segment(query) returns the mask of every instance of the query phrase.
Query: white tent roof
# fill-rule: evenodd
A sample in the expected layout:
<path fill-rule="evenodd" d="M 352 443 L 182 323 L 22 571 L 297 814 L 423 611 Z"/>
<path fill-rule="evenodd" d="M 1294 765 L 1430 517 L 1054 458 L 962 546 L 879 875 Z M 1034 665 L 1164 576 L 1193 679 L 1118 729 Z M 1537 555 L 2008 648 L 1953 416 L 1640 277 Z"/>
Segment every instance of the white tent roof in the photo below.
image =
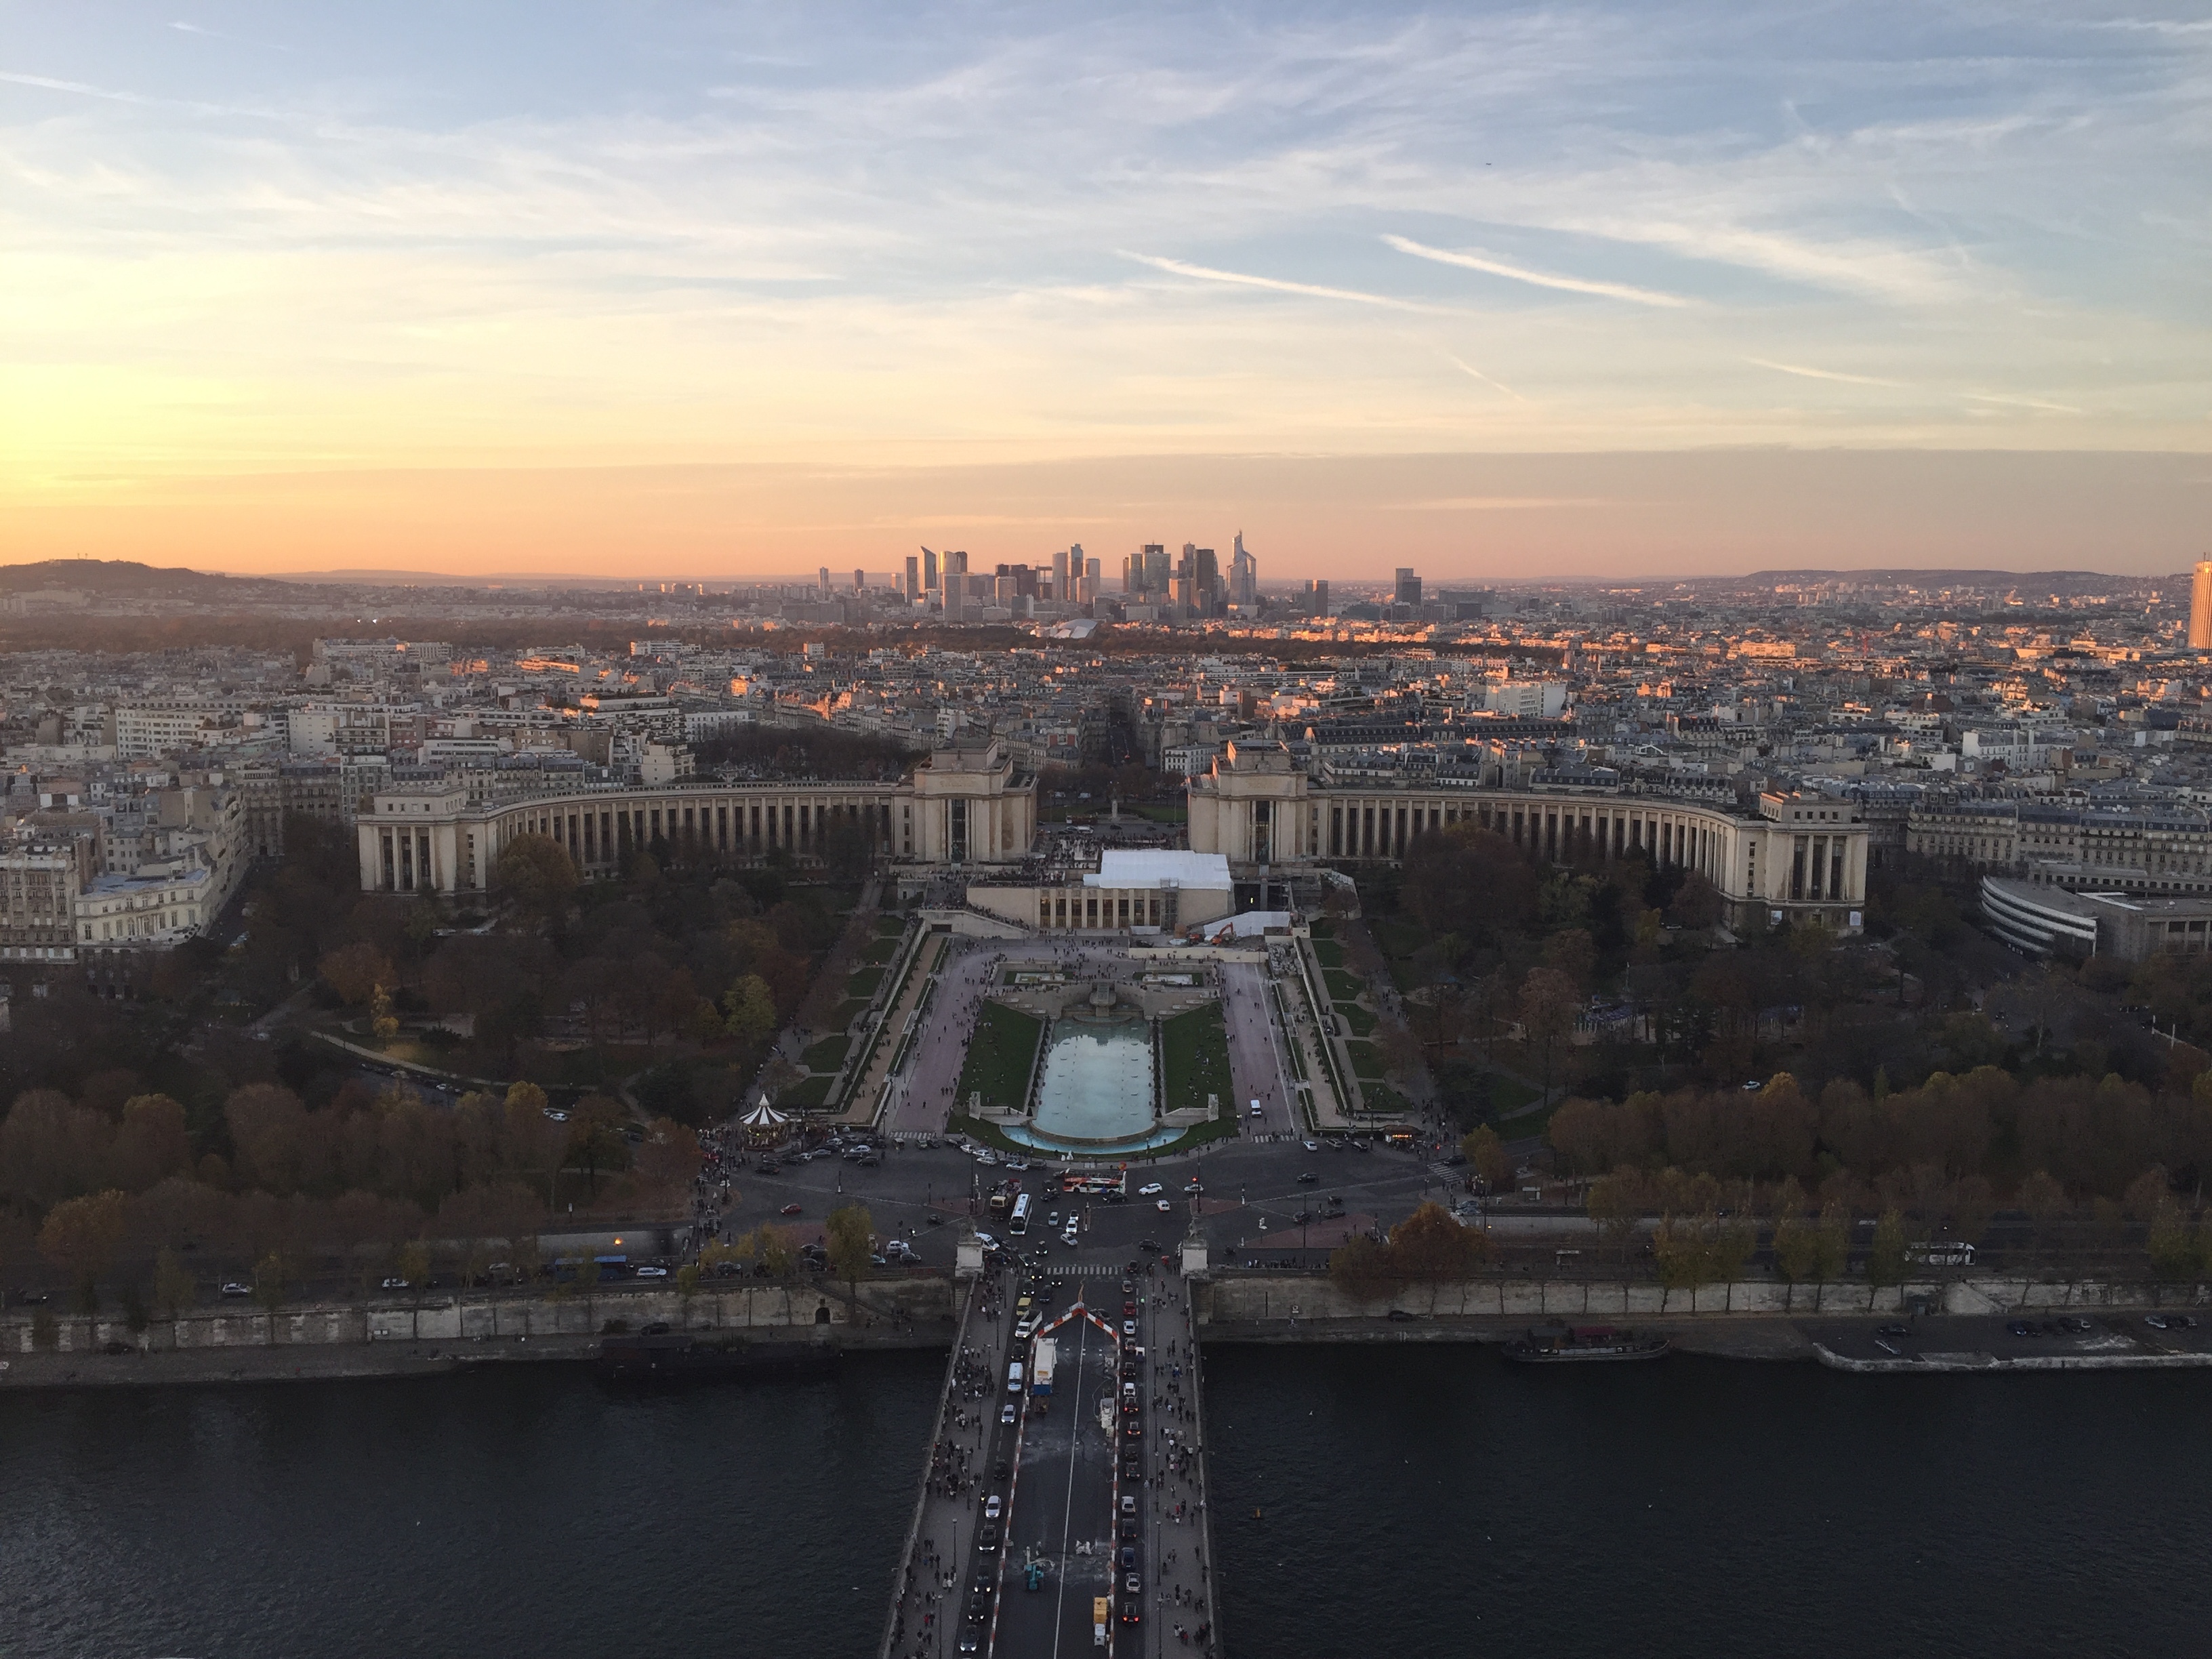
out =
<path fill-rule="evenodd" d="M 790 1121 L 788 1115 L 775 1110 L 763 1097 L 762 1103 L 739 1121 L 747 1127 L 767 1127 L 782 1124 Z"/>
<path fill-rule="evenodd" d="M 1168 849 L 1111 849 L 1102 852 L 1100 872 L 1085 877 L 1085 886 L 1127 889 L 1159 888 L 1172 884 L 1179 889 L 1229 891 L 1233 885 L 1227 858 L 1223 854 Z"/>

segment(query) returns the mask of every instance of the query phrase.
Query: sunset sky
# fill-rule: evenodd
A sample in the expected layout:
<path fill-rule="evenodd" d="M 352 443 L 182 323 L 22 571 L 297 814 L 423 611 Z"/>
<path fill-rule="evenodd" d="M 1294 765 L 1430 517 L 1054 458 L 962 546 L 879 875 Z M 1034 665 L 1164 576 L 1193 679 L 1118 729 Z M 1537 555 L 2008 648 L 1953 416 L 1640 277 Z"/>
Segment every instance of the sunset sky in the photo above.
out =
<path fill-rule="evenodd" d="M 1112 568 L 1139 541 L 1226 544 L 1240 527 L 1267 575 L 1639 576 L 1796 564 L 1969 564 L 2173 571 L 2212 546 L 2212 23 L 2200 4 L 1636 4 L 1416 9 L 1383 6 L 210 5 L 0 4 L 0 560 L 93 555 L 245 572 L 352 568 L 725 577 L 835 566 L 888 569 L 920 542 L 1013 560 L 1079 542 Z"/>

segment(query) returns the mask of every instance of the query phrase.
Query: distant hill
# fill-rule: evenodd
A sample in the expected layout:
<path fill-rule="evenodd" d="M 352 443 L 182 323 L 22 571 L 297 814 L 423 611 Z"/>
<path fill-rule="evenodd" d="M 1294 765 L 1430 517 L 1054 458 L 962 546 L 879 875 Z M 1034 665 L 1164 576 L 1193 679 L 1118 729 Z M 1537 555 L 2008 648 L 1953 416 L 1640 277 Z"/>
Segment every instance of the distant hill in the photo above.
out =
<path fill-rule="evenodd" d="M 61 588 L 108 594 L 137 593 L 189 593 L 198 598 L 212 589 L 230 586 L 230 579 L 182 568 L 156 568 L 138 562 L 62 559 L 0 566 L 0 592 Z"/>

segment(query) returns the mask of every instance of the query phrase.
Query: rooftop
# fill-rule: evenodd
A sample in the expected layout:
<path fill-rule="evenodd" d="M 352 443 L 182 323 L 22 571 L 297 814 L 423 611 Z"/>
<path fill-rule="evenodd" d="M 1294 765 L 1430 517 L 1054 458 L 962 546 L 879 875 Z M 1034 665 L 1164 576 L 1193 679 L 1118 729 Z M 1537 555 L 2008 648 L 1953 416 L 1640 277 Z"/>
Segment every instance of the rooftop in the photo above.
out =
<path fill-rule="evenodd" d="M 1231 890 L 1233 884 L 1226 855 L 1169 849 L 1107 849 L 1101 854 L 1098 874 L 1085 876 L 1085 885 L 1120 889 L 1144 889 L 1172 885 L 1182 889 Z"/>

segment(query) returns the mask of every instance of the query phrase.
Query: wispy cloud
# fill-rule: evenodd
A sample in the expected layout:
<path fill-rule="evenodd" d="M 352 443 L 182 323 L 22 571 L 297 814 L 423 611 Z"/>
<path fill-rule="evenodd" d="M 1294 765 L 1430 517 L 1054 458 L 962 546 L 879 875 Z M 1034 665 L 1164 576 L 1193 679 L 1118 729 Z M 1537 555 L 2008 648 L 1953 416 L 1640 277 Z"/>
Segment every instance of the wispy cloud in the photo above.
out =
<path fill-rule="evenodd" d="M 1447 354 L 1446 359 L 1469 376 L 1519 401 L 1525 403 L 1528 400 L 1516 391 L 1455 356 Z"/>
<path fill-rule="evenodd" d="M 2000 406 L 2026 408 L 2045 412 L 2074 415 L 2082 415 L 2087 411 L 2080 407 L 2020 395 L 1994 394 L 1968 392 L 1960 395 L 1971 401 Z"/>
<path fill-rule="evenodd" d="M 1494 275 L 1542 288 L 1620 300 L 1652 307 L 1682 307 L 1691 303 L 1682 297 L 1625 284 L 1577 277 L 1532 270 L 1469 252 L 1437 249 L 1396 234 L 1384 234 L 1382 240 L 1395 249 L 1418 258 Z"/>
<path fill-rule="evenodd" d="M 1449 308 L 1381 295 L 1210 268 L 1167 258 L 1122 251 L 1121 256 L 1169 273 L 1198 280 L 1418 313 L 1438 313 Z"/>
<path fill-rule="evenodd" d="M 1756 357 L 1748 357 L 1743 360 L 1753 365 L 1786 374 L 1813 380 L 1881 387 L 1897 387 L 1905 384 L 1896 380 L 1791 364 Z"/>

